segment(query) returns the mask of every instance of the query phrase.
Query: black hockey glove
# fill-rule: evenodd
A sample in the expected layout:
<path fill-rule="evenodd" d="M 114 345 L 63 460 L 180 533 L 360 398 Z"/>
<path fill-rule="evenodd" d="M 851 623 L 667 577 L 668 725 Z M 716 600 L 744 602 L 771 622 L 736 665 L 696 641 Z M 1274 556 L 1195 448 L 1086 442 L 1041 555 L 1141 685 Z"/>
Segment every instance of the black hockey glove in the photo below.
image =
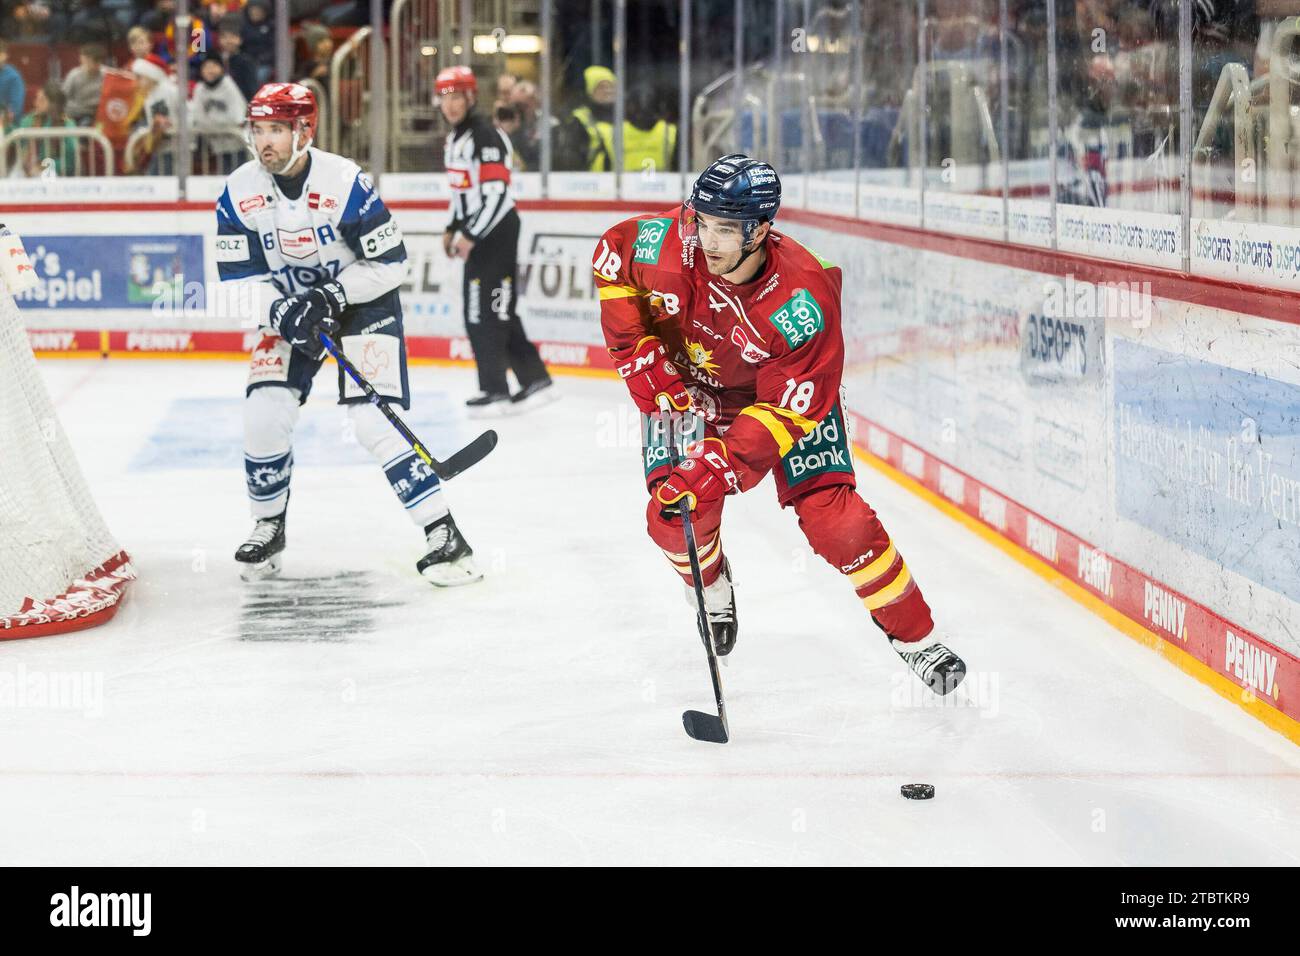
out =
<path fill-rule="evenodd" d="M 346 298 L 342 288 L 337 282 L 330 281 L 301 295 L 283 298 L 273 304 L 269 320 L 280 336 L 293 347 L 316 361 L 324 355 L 325 351 L 318 334 L 322 332 L 333 338 L 337 336 L 339 325 L 337 319 L 346 306 Z"/>

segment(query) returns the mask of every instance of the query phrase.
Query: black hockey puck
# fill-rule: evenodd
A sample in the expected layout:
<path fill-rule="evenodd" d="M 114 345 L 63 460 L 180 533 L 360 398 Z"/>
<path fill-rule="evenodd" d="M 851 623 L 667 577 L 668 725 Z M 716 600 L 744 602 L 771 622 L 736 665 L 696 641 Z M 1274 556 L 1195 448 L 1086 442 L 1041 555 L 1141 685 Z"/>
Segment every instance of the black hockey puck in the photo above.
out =
<path fill-rule="evenodd" d="M 905 798 L 913 800 L 928 800 L 934 797 L 935 789 L 933 785 L 921 783 L 903 784 L 900 789 L 901 795 Z"/>

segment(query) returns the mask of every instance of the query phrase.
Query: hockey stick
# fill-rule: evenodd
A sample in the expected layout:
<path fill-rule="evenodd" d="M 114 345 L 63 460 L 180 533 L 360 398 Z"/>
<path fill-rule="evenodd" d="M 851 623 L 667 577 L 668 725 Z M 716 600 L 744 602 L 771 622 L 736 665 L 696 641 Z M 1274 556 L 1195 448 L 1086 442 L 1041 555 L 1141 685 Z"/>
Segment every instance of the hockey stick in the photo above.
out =
<path fill-rule="evenodd" d="M 729 731 L 717 658 L 714 650 L 705 602 L 699 559 L 689 507 L 684 503 L 679 507 L 697 604 L 697 623 L 708 660 L 718 713 L 715 715 L 694 710 L 686 710 L 682 716 L 685 731 L 693 739 L 709 742 L 728 743 Z M 671 467 L 675 469 L 680 464 L 681 458 L 676 445 L 671 409 L 667 400 L 661 400 L 661 430 L 665 438 Z"/>
<path fill-rule="evenodd" d="M 338 364 L 360 388 L 371 403 L 375 405 L 439 479 L 448 480 L 455 477 L 487 456 L 497 444 L 498 436 L 494 430 L 485 431 L 470 443 L 444 461 L 436 460 L 419 440 L 336 345 L 326 333 L 319 332 L 319 339 Z"/>

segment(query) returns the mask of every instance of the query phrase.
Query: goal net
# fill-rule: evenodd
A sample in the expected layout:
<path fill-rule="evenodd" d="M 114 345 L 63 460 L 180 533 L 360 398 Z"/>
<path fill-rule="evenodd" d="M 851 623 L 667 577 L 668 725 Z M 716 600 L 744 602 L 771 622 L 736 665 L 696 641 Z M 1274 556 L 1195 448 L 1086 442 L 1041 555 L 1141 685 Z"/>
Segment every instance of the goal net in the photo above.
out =
<path fill-rule="evenodd" d="M 114 615 L 128 582 L 134 578 L 128 555 L 115 544 L 90 494 L 40 375 L 15 301 L 0 279 L 0 640 L 72 631 L 102 623 Z"/>

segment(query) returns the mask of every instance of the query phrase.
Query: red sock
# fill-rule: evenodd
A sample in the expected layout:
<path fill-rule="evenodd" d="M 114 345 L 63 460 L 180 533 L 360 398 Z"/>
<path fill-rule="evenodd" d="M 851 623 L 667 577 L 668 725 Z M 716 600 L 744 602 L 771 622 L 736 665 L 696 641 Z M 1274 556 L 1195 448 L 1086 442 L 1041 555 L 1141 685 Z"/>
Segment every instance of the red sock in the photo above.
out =
<path fill-rule="evenodd" d="M 681 518 L 666 519 L 661 515 L 662 505 L 652 497 L 647 505 L 647 524 L 649 535 L 660 548 L 687 585 L 693 584 Z M 723 553 L 720 543 L 720 523 L 723 509 L 719 506 L 708 510 L 692 512 L 692 523 L 700 564 L 703 585 L 707 587 L 717 579 L 723 565 Z"/>
<path fill-rule="evenodd" d="M 791 503 L 799 517 L 799 524 L 814 551 L 850 578 L 857 594 L 874 619 L 889 636 L 904 642 L 920 640 L 934 629 L 930 610 L 909 570 L 873 510 L 852 488 L 845 484 L 817 489 Z"/>

